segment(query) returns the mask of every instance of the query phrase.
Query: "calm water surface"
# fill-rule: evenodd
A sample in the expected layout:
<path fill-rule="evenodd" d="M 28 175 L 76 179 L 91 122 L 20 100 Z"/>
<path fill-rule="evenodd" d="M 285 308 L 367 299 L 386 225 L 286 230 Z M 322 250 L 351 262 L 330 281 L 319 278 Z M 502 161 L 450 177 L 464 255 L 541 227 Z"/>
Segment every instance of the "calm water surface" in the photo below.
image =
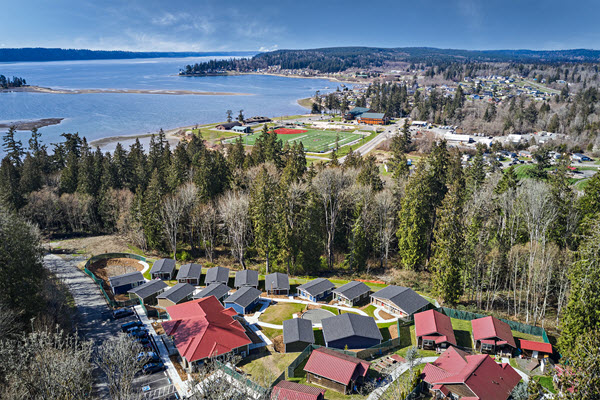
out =
<path fill-rule="evenodd" d="M 297 99 L 312 96 L 316 90 L 322 91 L 335 90 L 337 84 L 326 80 L 285 78 L 255 75 L 204 77 L 177 77 L 178 70 L 187 64 L 201 61 L 208 58 L 156 59 L 81 61 L 18 63 L 0 63 L 0 75 L 24 77 L 30 85 L 64 89 L 117 89 L 182 90 L 247 93 L 253 96 L 217 96 L 138 94 L 53 94 L 18 92 L 12 93 L 0 93 L 0 121 L 14 121 L 56 117 L 66 119 L 59 125 L 41 128 L 42 140 L 48 144 L 60 141 L 60 134 L 64 132 L 78 132 L 90 141 L 106 137 L 147 133 L 189 125 L 224 121 L 226 110 L 231 109 L 236 117 L 239 110 L 243 109 L 246 116 L 262 115 L 271 117 L 304 113 L 305 109 L 296 104 Z M 18 132 L 25 144 L 30 132 Z"/>

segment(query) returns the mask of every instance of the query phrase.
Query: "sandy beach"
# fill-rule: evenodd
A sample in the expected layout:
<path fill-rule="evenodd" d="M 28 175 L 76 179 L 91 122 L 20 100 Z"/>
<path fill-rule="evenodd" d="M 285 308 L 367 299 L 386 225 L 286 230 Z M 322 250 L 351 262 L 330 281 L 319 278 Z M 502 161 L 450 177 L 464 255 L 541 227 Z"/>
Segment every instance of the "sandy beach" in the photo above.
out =
<path fill-rule="evenodd" d="M 3 89 L 4 92 L 30 92 L 56 94 L 94 94 L 101 93 L 124 94 L 149 94 L 172 95 L 197 95 L 220 96 L 249 96 L 253 94 L 247 93 L 219 92 L 205 92 L 185 90 L 168 90 L 164 89 L 156 90 L 128 89 L 76 89 L 72 90 L 62 89 L 57 89 L 35 86 L 26 86 L 17 88 Z"/>

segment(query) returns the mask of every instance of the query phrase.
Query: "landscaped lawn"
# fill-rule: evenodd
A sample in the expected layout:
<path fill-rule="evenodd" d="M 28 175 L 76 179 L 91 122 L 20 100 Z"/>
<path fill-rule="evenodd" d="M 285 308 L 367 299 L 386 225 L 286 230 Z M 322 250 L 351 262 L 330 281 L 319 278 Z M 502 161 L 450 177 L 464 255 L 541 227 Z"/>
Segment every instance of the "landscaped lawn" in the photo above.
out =
<path fill-rule="evenodd" d="M 280 325 L 282 324 L 284 320 L 292 319 L 294 314 L 302 311 L 306 306 L 302 304 L 292 303 L 277 303 L 277 304 L 269 306 L 265 311 L 260 317 L 259 320 L 262 322 L 275 324 Z"/>
<path fill-rule="evenodd" d="M 472 328 L 471 321 L 462 320 L 458 319 L 451 318 L 451 320 L 458 346 L 473 348 L 472 337 Z"/>
<path fill-rule="evenodd" d="M 271 341 L 276 337 L 280 335 L 282 335 L 283 331 L 284 330 L 271 328 L 264 327 L 260 327 L 261 332 L 271 340 Z"/>
<path fill-rule="evenodd" d="M 533 341 L 544 342 L 543 338 L 541 336 L 537 336 L 516 331 L 512 331 L 514 339 L 520 339 L 529 340 Z"/>
<path fill-rule="evenodd" d="M 548 376 L 533 376 L 532 379 L 538 382 L 541 386 L 545 388 L 552 393 L 555 394 L 557 393 L 553 383 L 553 378 Z"/>
<path fill-rule="evenodd" d="M 274 353 L 248 361 L 248 358 L 240 362 L 237 366 L 243 370 L 246 374 L 250 375 L 250 379 L 256 383 L 263 385 L 270 385 L 288 366 L 300 353 L 287 353 L 283 354 L 279 353 Z"/>
<path fill-rule="evenodd" d="M 374 313 L 376 309 L 376 307 L 372 305 L 368 305 L 368 306 L 362 309 L 368 316 L 375 317 Z"/>

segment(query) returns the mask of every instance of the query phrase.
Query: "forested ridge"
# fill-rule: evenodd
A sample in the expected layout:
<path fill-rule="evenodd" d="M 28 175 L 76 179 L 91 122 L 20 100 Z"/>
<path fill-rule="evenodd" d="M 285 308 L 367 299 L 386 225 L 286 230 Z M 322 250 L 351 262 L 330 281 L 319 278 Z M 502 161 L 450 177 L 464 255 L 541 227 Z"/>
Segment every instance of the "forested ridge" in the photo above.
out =
<path fill-rule="evenodd" d="M 582 49 L 550 51 L 520 50 L 488 50 L 484 51 L 449 49 L 440 49 L 423 47 L 391 48 L 351 47 L 334 47 L 328 48 L 297 50 L 279 50 L 258 54 L 248 59 L 215 60 L 184 67 L 182 71 L 187 74 L 200 74 L 218 70 L 247 72 L 253 70 L 276 66 L 282 69 L 308 69 L 324 73 L 331 73 L 344 71 L 351 68 L 364 69 L 381 67 L 386 63 L 402 62 L 413 63 L 421 63 L 429 65 L 440 63 L 459 62 L 504 62 L 527 63 L 564 63 L 597 62 L 600 58 L 600 51 Z"/>
<path fill-rule="evenodd" d="M 199 57 L 225 55 L 236 55 L 247 56 L 254 52 L 137 52 L 127 51 L 105 50 L 72 49 L 52 48 L 0 48 L 0 62 L 45 61 L 89 60 L 108 59 L 124 59 L 147 58 L 172 57 Z"/>

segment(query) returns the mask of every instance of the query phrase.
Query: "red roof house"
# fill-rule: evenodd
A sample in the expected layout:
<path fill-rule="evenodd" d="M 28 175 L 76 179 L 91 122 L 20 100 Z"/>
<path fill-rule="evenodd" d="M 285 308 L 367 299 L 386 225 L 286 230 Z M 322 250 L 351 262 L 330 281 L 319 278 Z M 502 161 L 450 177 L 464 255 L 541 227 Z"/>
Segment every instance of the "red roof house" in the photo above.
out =
<path fill-rule="evenodd" d="M 505 363 L 501 364 L 496 363 L 490 356 L 484 354 L 478 355 L 472 355 L 450 346 L 433 364 L 427 364 L 423 371 L 423 379 L 429 386 L 434 395 L 443 394 L 444 398 L 451 394 L 456 398 L 475 400 L 507 400 L 515 386 L 521 381 L 521 376 L 509 365 Z"/>
<path fill-rule="evenodd" d="M 457 345 L 450 317 L 434 310 L 428 310 L 414 315 L 415 333 L 417 340 L 417 345 L 422 347 L 431 349 L 436 348 L 446 348 L 450 345 Z"/>
<path fill-rule="evenodd" d="M 552 355 L 553 351 L 552 344 L 548 343 L 519 339 L 520 347 L 524 355 L 528 357 L 537 358 L 543 358 L 547 355 Z"/>
<path fill-rule="evenodd" d="M 230 308 L 225 309 L 214 295 L 210 297 L 194 300 L 165 308 L 171 320 L 162 323 L 165 333 L 173 338 L 176 346 L 184 361 L 184 366 L 190 370 L 191 364 L 207 358 L 232 352 L 237 353 L 248 350 L 248 345 L 252 343 L 246 334 L 245 329 L 233 316 L 237 315 L 236 311 Z"/>
<path fill-rule="evenodd" d="M 282 381 L 273 387 L 271 395 L 271 400 L 324 400 L 324 395 L 327 390 L 288 381 Z"/>
<path fill-rule="evenodd" d="M 479 350 L 484 353 L 489 353 L 493 354 L 498 353 L 510 355 L 517 347 L 509 325 L 506 323 L 492 316 L 476 319 L 471 321 L 472 325 L 472 332 L 476 350 Z"/>
<path fill-rule="evenodd" d="M 360 384 L 366 375 L 370 366 L 369 362 L 336 351 L 325 347 L 321 347 L 312 351 L 307 363 L 304 368 L 307 378 L 307 382 L 314 384 L 346 394 L 351 393 L 355 384 Z"/>

